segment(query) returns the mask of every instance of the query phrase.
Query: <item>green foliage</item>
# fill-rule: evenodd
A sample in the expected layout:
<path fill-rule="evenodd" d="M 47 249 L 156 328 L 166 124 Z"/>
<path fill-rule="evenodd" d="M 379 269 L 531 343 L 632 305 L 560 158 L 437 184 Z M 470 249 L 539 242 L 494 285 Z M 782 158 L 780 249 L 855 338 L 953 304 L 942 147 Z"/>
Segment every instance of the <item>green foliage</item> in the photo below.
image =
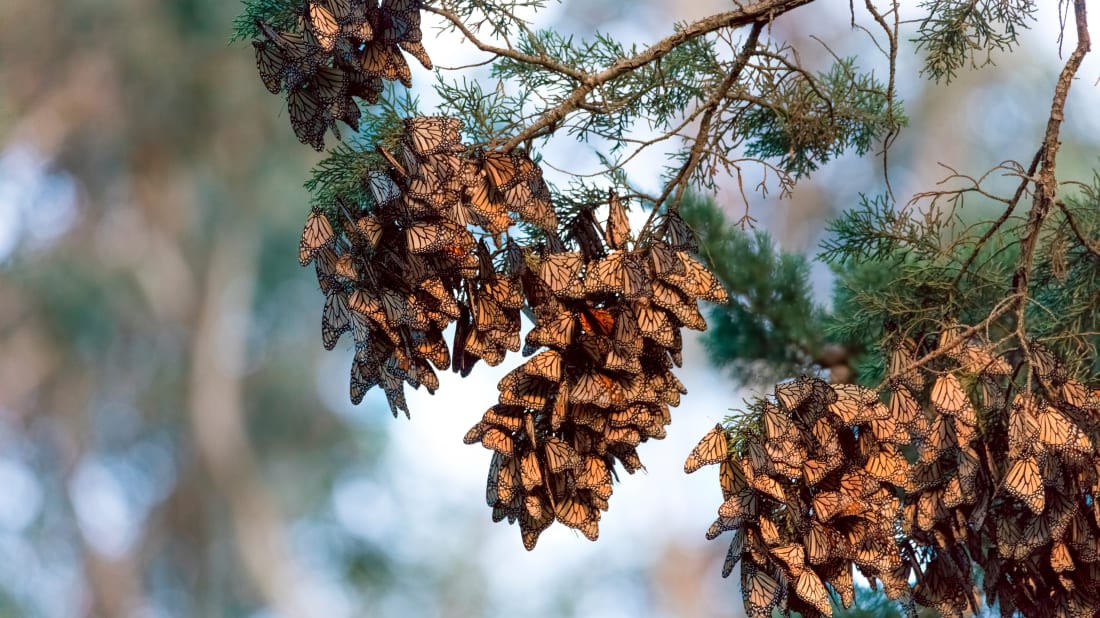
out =
<path fill-rule="evenodd" d="M 402 97 L 397 96 L 399 86 L 389 84 L 377 106 L 363 106 L 363 112 L 358 133 L 349 136 L 330 150 L 327 157 L 317 164 L 305 186 L 310 192 L 315 204 L 327 209 L 335 207 L 336 196 L 341 196 L 358 204 L 373 204 L 373 197 L 365 181 L 367 170 L 382 168 L 384 158 L 377 152 L 376 145 L 387 148 L 392 152 L 403 129 L 403 118 L 417 114 L 418 100 L 407 90 L 401 89 Z"/>
<path fill-rule="evenodd" d="M 241 14 L 234 20 L 231 41 L 237 41 L 262 38 L 262 34 L 256 23 L 257 19 L 265 21 L 275 28 L 281 30 L 297 30 L 301 4 L 299 0 L 246 0 Z"/>
<path fill-rule="evenodd" d="M 766 233 L 747 234 L 728 223 L 713 200 L 688 195 L 682 203 L 680 213 L 697 230 L 700 256 L 729 292 L 730 304 L 711 308 L 708 328 L 704 341 L 713 362 L 719 366 L 729 367 L 738 382 L 755 385 L 773 382 L 786 376 L 810 373 L 824 343 L 819 326 L 823 318 L 823 310 L 814 304 L 809 279 L 809 266 L 805 257 L 778 249 Z"/>
<path fill-rule="evenodd" d="M 1020 29 L 1027 28 L 1038 7 L 1034 0 L 926 0 L 920 4 L 928 13 L 921 22 L 915 40 L 918 48 L 927 52 L 923 73 L 935 79 L 949 81 L 955 77 L 957 72 L 968 64 L 972 67 L 993 63 L 991 52 L 1009 50 L 1016 44 Z M 982 52 L 986 56 L 979 61 Z"/>
<path fill-rule="evenodd" d="M 760 88 L 767 98 L 765 104 L 751 102 L 745 106 L 741 125 L 746 139 L 746 155 L 754 157 L 779 158 L 781 168 L 797 177 L 810 173 L 823 163 L 851 148 L 861 155 L 866 153 L 878 138 L 907 122 L 889 103 L 885 86 L 870 74 L 857 74 L 854 58 L 840 60 L 827 72 L 813 77 L 804 72 L 761 72 L 762 77 L 771 79 Z"/>

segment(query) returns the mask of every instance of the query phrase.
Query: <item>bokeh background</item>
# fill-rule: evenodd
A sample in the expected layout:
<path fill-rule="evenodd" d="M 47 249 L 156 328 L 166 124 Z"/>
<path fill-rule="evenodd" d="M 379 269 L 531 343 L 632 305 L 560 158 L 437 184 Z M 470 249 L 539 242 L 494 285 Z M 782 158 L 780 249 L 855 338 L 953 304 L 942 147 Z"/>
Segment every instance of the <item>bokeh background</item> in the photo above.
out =
<path fill-rule="evenodd" d="M 489 451 L 461 444 L 462 435 L 495 400 L 495 383 L 508 367 L 481 367 L 466 381 L 447 375 L 438 396 L 412 395 L 413 419 L 393 419 L 378 392 L 353 407 L 346 398 L 350 345 L 324 352 L 318 326 L 323 301 L 311 269 L 297 267 L 295 246 L 310 200 L 301 185 L 320 156 L 295 141 L 280 100 L 263 90 L 248 43 L 228 43 L 239 3 L 223 0 L 3 0 L 0 4 L 0 617 L 318 616 L 742 616 L 737 582 L 719 578 L 726 543 L 702 538 L 720 500 L 712 469 L 685 477 L 681 462 L 701 435 L 750 395 L 709 365 L 697 339 L 689 338 L 681 378 L 691 391 L 673 417 L 668 438 L 641 449 L 648 471 L 622 479 L 595 544 L 562 526 L 551 527 L 531 554 L 522 549 L 517 528 L 493 523 L 482 499 Z M 920 58 L 904 35 L 897 79 L 913 127 L 903 132 L 890 154 L 892 187 L 901 201 L 945 177 L 943 163 L 976 176 L 1005 159 L 1030 160 L 1040 140 L 1059 60 L 1057 3 L 1048 3 L 1015 54 L 994 54 L 996 66 L 962 73 L 949 87 L 919 80 Z M 881 159 L 845 157 L 823 168 L 783 201 L 751 194 L 751 214 L 788 249 L 812 252 L 828 216 L 857 202 L 859 191 L 882 191 Z M 672 21 L 729 9 L 729 2 L 567 0 L 531 17 L 536 24 L 590 36 L 598 29 L 632 41 L 651 42 L 670 31 Z M 807 64 L 829 62 L 823 44 L 885 74 L 886 65 L 865 32 L 851 29 L 846 5 L 820 2 L 783 17 L 769 32 L 800 47 Z M 1100 150 L 1096 58 L 1089 58 L 1071 95 L 1060 162 L 1063 179 L 1089 180 Z M 546 160 L 575 173 L 595 164 L 590 146 L 561 137 L 544 150 Z M 438 37 L 425 16 L 426 46 L 438 63 L 455 66 L 483 58 L 451 37 Z M 663 153 L 652 153 L 629 170 L 640 187 L 653 189 Z M 433 105 L 430 72 L 414 74 L 425 112 Z M 745 208 L 732 184 L 717 199 L 736 217 Z M 821 302 L 828 303 L 828 269 L 814 270 Z"/>

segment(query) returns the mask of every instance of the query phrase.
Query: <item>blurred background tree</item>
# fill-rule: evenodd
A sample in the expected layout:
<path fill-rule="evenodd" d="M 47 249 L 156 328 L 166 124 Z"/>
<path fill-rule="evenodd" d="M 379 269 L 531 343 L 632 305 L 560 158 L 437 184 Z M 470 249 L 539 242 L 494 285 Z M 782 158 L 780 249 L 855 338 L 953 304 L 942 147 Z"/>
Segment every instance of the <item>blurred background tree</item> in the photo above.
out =
<path fill-rule="evenodd" d="M 679 475 L 679 463 L 696 439 L 736 398 L 733 384 L 718 386 L 713 371 L 693 359 L 689 340 L 684 380 L 692 390 L 667 441 L 650 448 L 650 475 L 624 484 L 597 549 L 562 533 L 530 556 L 478 506 L 484 455 L 456 445 L 483 405 L 437 411 L 439 400 L 419 398 L 420 418 L 393 431 L 383 402 L 370 398 L 360 413 L 344 403 L 346 358 L 335 362 L 317 346 L 318 295 L 312 275 L 294 264 L 293 249 L 309 198 L 300 181 L 317 158 L 293 140 L 278 101 L 263 92 L 248 50 L 226 44 L 239 4 L 202 0 L 168 2 L 17 0 L 0 5 L 0 480 L 0 614 L 14 616 L 511 615 L 727 615 L 741 604 L 736 587 L 716 578 L 725 548 L 705 545 L 699 532 L 713 510 L 712 483 Z M 912 79 L 901 92 L 913 124 L 939 130 L 903 133 L 891 153 L 896 192 L 926 187 L 943 175 L 930 161 L 1000 160 L 1003 152 L 1032 149 L 1036 135 L 1025 130 L 1047 103 L 1045 90 L 1031 86 L 1050 75 L 1049 33 L 1057 19 L 1050 10 L 1034 53 L 1015 53 L 1011 67 L 972 73 L 963 71 L 946 92 Z M 856 189 L 877 190 L 879 163 L 846 158 L 822 168 L 787 201 L 755 200 L 752 212 L 783 248 L 802 253 L 814 245 L 829 211 L 851 203 Z M 726 3 L 631 5 L 608 1 L 551 7 L 540 19 L 555 20 L 562 32 L 592 33 L 595 23 L 641 41 L 666 30 L 670 18 L 689 19 Z M 851 39 L 846 16 L 812 6 L 774 28 L 800 45 L 815 33 L 835 47 Z M 1062 160 L 1069 176 L 1093 166 L 1098 132 L 1094 119 L 1070 109 Z M 814 298 L 826 299 L 830 276 L 791 255 L 770 260 L 760 251 L 761 264 L 789 274 L 790 294 L 810 298 L 801 271 L 809 269 Z M 467 475 L 441 477 L 433 462 L 408 463 L 427 449 Z M 720 202 L 729 214 L 740 213 L 736 185 L 719 183 Z M 447 383 L 444 397 L 480 401 L 487 381 L 466 391 Z M 777 360 L 813 362 L 816 347 Z M 653 505 L 659 493 L 681 508 Z M 1093 103 L 1071 99 L 1078 111 Z"/>

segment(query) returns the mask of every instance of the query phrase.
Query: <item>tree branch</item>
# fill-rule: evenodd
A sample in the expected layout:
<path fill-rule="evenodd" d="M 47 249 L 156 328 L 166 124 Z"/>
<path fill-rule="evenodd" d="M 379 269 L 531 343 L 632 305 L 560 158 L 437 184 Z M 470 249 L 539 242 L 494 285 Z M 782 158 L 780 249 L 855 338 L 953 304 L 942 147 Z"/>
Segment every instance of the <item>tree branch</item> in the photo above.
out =
<path fill-rule="evenodd" d="M 622 59 L 597 74 L 582 74 L 578 79 L 580 85 L 556 106 L 546 111 L 539 119 L 504 144 L 504 150 L 510 150 L 525 142 L 549 133 L 570 113 L 580 108 L 590 93 L 600 86 L 621 76 L 662 58 L 683 43 L 723 28 L 733 28 L 755 23 L 768 23 L 779 15 L 809 3 L 814 0 L 765 0 L 736 10 L 711 16 L 693 23 L 667 37 L 633 57 Z M 508 57 L 556 70 L 543 59 L 527 56 L 523 60 L 511 54 L 519 53 L 508 51 Z M 425 6 L 426 10 L 437 11 Z"/>

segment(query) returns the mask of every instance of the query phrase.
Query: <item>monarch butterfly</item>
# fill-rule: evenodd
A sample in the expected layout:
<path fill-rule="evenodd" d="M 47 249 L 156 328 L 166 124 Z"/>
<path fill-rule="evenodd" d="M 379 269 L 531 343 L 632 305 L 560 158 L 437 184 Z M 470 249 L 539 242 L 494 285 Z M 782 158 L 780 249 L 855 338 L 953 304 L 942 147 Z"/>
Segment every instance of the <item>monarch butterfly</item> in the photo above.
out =
<path fill-rule="evenodd" d="M 299 87 L 290 90 L 288 97 L 288 107 L 291 124 L 296 136 L 302 143 L 307 144 L 319 151 L 325 147 L 323 137 L 327 127 L 328 120 L 325 107 L 313 91 Z"/>
<path fill-rule="evenodd" d="M 861 514 L 869 510 L 869 506 L 863 500 L 845 493 L 832 491 L 819 491 L 814 497 L 812 502 L 814 513 L 819 521 L 826 522 L 836 517 L 842 517 Z"/>
<path fill-rule="evenodd" d="M 747 488 L 747 479 L 740 462 L 730 457 L 727 457 L 721 461 L 719 473 L 719 479 L 724 501 L 734 494 Z"/>
<path fill-rule="evenodd" d="M 497 191 L 493 189 L 483 175 L 478 174 L 476 182 L 466 190 L 464 202 L 469 209 L 481 217 L 488 226 L 487 230 L 495 234 L 503 233 L 511 224 L 511 219 L 506 211 L 505 204 Z"/>
<path fill-rule="evenodd" d="M 442 153 L 453 153 L 457 147 L 461 148 L 461 135 L 462 123 L 458 119 L 441 116 L 434 117 L 415 117 L 407 118 L 404 123 L 404 140 L 415 153 L 421 157 L 425 157 Z"/>
<path fill-rule="evenodd" d="M 621 445 L 612 445 L 608 447 L 608 452 L 614 456 L 621 463 L 628 473 L 632 474 L 636 471 L 645 469 L 634 448 Z"/>
<path fill-rule="evenodd" d="M 759 498 L 756 492 L 750 489 L 746 489 L 732 496 L 723 502 L 718 511 L 720 516 L 739 522 L 733 525 L 738 526 L 743 522 L 753 519 L 757 514 Z"/>
<path fill-rule="evenodd" d="M 474 321 L 475 328 L 480 331 L 487 331 L 502 328 L 507 328 L 508 323 L 503 310 L 486 294 L 481 294 L 471 299 L 477 311 Z"/>
<path fill-rule="evenodd" d="M 1008 433 L 1010 457 L 1017 457 L 1032 447 L 1033 442 L 1038 438 L 1039 428 L 1035 410 L 1035 404 L 1031 397 L 1023 394 L 1016 396 L 1009 411 Z"/>
<path fill-rule="evenodd" d="M 254 23 L 260 29 L 267 41 L 275 45 L 285 58 L 287 66 L 294 65 L 293 71 L 303 78 L 312 74 L 321 63 L 324 57 L 323 50 L 299 34 L 277 30 L 261 19 L 256 19 Z"/>
<path fill-rule="evenodd" d="M 538 376 L 554 383 L 560 383 L 562 376 L 562 361 L 561 354 L 554 350 L 547 350 L 540 353 L 523 364 L 523 371 L 532 376 Z"/>
<path fill-rule="evenodd" d="M 674 285 L 690 297 L 717 303 L 728 303 L 728 294 L 715 275 L 708 270 L 704 265 L 683 251 L 678 251 L 677 255 L 684 265 L 684 273 L 680 275 L 667 275 L 664 280 Z"/>
<path fill-rule="evenodd" d="M 428 331 L 428 337 L 416 344 L 413 349 L 414 353 L 420 357 L 430 362 L 439 370 L 447 370 L 450 366 L 450 355 L 448 347 L 442 337 L 442 334 L 437 331 Z"/>
<path fill-rule="evenodd" d="M 504 388 L 500 395 L 500 402 L 506 405 L 521 406 L 528 409 L 539 410 L 552 398 L 554 389 L 553 384 L 537 376 L 523 375 L 517 381 L 514 388 Z"/>
<path fill-rule="evenodd" d="M 760 473 L 767 473 L 773 471 L 773 465 L 769 454 L 764 444 L 755 438 L 749 438 L 746 442 L 747 459 L 743 461 L 743 465 L 746 475 Z M 745 461 L 750 464 L 744 467 Z"/>
<path fill-rule="evenodd" d="M 896 451 L 892 444 L 883 444 L 879 452 L 869 457 L 864 468 L 872 477 L 880 481 L 887 482 L 897 486 L 905 485 L 906 463 L 904 457 Z"/>
<path fill-rule="evenodd" d="M 850 396 L 842 391 L 838 393 L 838 400 L 828 406 L 828 410 L 835 416 L 845 425 L 853 425 L 868 422 L 873 416 L 870 414 L 871 408 L 863 403 L 858 399 Z M 831 385 L 834 389 L 838 386 L 851 386 L 849 385 Z"/>
<path fill-rule="evenodd" d="M 420 17 L 418 12 L 415 8 L 407 11 L 388 9 L 383 3 L 384 27 L 380 34 L 381 39 L 398 43 L 404 50 L 412 55 L 429 71 L 432 67 L 432 63 L 421 43 L 422 35 L 420 28 Z"/>
<path fill-rule="evenodd" d="M 604 367 L 610 371 L 616 371 L 631 374 L 639 374 L 642 370 L 638 355 L 640 352 L 635 345 L 621 343 L 616 340 L 612 344 L 604 360 Z M 630 401 L 638 401 L 628 396 L 626 397 Z M 651 388 L 650 390 L 644 392 L 652 392 Z"/>
<path fill-rule="evenodd" d="M 693 330 L 704 330 L 707 322 L 699 312 L 697 304 L 694 300 L 688 300 L 676 289 L 655 279 L 652 283 L 652 298 L 655 305 L 667 311 L 686 327 Z"/>
<path fill-rule="evenodd" d="M 1075 408 L 1086 408 L 1089 404 L 1089 397 L 1090 393 L 1086 387 L 1078 381 L 1070 379 L 1065 382 L 1061 388 L 1061 398 L 1063 402 Z"/>
<path fill-rule="evenodd" d="M 405 232 L 407 246 L 409 251 L 415 254 L 431 253 L 439 251 L 454 240 L 456 230 L 444 223 L 438 223 L 418 222 L 407 228 Z"/>
<path fill-rule="evenodd" d="M 322 107 L 338 102 L 346 97 L 347 89 L 347 83 L 344 73 L 340 70 L 328 67 L 319 67 L 311 78 L 305 90 L 310 91 L 322 105 Z"/>
<path fill-rule="evenodd" d="M 814 379 L 803 376 L 795 380 L 775 385 L 774 392 L 777 401 L 788 414 L 792 413 L 799 407 L 809 400 L 814 391 Z"/>
<path fill-rule="evenodd" d="M 651 296 L 652 290 L 649 273 L 641 256 L 635 252 L 626 252 L 622 260 L 623 276 L 622 289 L 623 297 L 627 299 L 634 299 Z"/>
<path fill-rule="evenodd" d="M 324 347 L 331 351 L 342 334 L 351 330 L 350 314 L 347 304 L 347 298 L 345 294 L 335 290 L 327 296 L 322 319 L 322 339 Z"/>
<path fill-rule="evenodd" d="M 740 560 L 743 552 L 746 536 L 746 529 L 742 527 L 738 529 L 730 543 L 722 570 L 722 577 L 725 578 L 731 574 L 734 567 Z"/>
<path fill-rule="evenodd" d="M 666 280 L 670 276 L 682 276 L 685 272 L 684 262 L 680 259 L 679 252 L 675 250 L 662 240 L 653 240 L 647 248 L 648 254 L 651 261 L 653 273 L 661 280 Z"/>
<path fill-rule="evenodd" d="M 705 536 L 707 540 L 713 540 L 725 532 L 731 530 L 744 530 L 743 521 L 739 518 L 735 520 L 731 518 L 719 517 L 710 526 Z"/>
<path fill-rule="evenodd" d="M 533 518 L 538 518 L 542 516 L 544 506 L 542 501 L 538 496 L 529 494 L 524 499 L 524 503 L 525 509 L 528 515 Z"/>
<path fill-rule="evenodd" d="M 514 471 L 512 467 L 514 459 L 506 457 L 498 452 L 494 452 L 492 458 L 486 484 L 486 501 L 489 507 L 510 502 L 515 494 Z"/>
<path fill-rule="evenodd" d="M 960 370 L 972 375 L 1001 376 L 1011 375 L 1012 368 L 1006 360 L 992 351 L 991 347 L 987 345 L 967 342 L 961 349 Z"/>
<path fill-rule="evenodd" d="M 406 317 L 409 311 L 406 297 L 395 290 L 391 289 L 383 290 L 380 298 L 383 310 L 386 317 L 386 323 L 391 327 L 396 328 L 402 323 L 408 320 Z"/>
<path fill-rule="evenodd" d="M 673 329 L 665 312 L 652 306 L 648 301 L 638 301 L 631 304 L 633 316 L 642 337 L 650 340 L 662 347 L 669 348 L 674 345 Z"/>
<path fill-rule="evenodd" d="M 1052 546 L 1050 558 L 1050 565 L 1052 570 L 1059 573 L 1075 570 L 1075 564 L 1068 547 L 1062 541 L 1057 541 Z"/>
<path fill-rule="evenodd" d="M 898 386 L 892 387 L 888 409 L 891 417 L 904 427 L 912 434 L 922 438 L 927 429 L 927 421 L 917 401 L 908 389 Z"/>
<path fill-rule="evenodd" d="M 746 561 L 742 563 L 741 578 L 741 587 L 743 599 L 749 616 L 771 616 L 773 610 L 778 604 L 782 596 L 782 589 L 776 579 L 765 573 L 752 562 Z"/>
<path fill-rule="evenodd" d="M 767 547 L 773 547 L 778 545 L 782 542 L 779 535 L 779 531 L 775 523 L 770 519 L 766 517 L 761 517 L 756 521 L 757 527 L 756 533 L 750 541 L 753 546 L 750 550 L 755 560 L 756 558 L 764 559 L 764 547 L 761 547 L 760 540 Z M 752 531 L 752 527 L 746 526 L 743 528 Z"/>
<path fill-rule="evenodd" d="M 578 252 L 568 252 L 564 253 L 553 253 L 546 256 L 539 263 L 539 277 L 549 288 L 552 293 L 558 296 L 577 298 L 584 295 L 579 274 L 584 264 L 583 258 Z"/>
<path fill-rule="evenodd" d="M 943 613 L 951 613 L 951 608 L 965 607 L 967 602 L 967 596 L 957 581 L 948 577 L 945 573 L 944 559 L 938 558 L 933 560 L 931 565 L 913 588 L 913 595 L 916 601 L 924 606 L 936 609 Z"/>
<path fill-rule="evenodd" d="M 572 388 L 570 395 L 572 403 L 592 403 L 600 407 L 609 407 L 613 400 L 620 402 L 625 400 L 616 382 L 608 376 L 597 371 L 591 371 L 583 374 L 578 378 Z"/>
<path fill-rule="evenodd" d="M 605 500 L 610 498 L 613 491 L 611 474 L 603 457 L 590 455 L 585 458 L 584 464 L 576 478 L 577 489 L 589 489 L 597 496 Z"/>
<path fill-rule="evenodd" d="M 796 596 L 815 608 L 823 615 L 829 615 L 832 611 L 830 597 L 823 583 L 817 574 L 811 568 L 804 568 L 796 574 L 794 590 Z"/>
<path fill-rule="evenodd" d="M 953 451 L 958 448 L 958 439 L 956 436 L 955 424 L 951 419 L 945 415 L 940 415 L 933 421 L 932 426 L 926 441 L 927 448 L 931 449 L 931 455 L 929 460 L 934 459 L 944 452 Z"/>
<path fill-rule="evenodd" d="M 609 247 L 614 250 L 622 249 L 629 238 L 630 232 L 630 225 L 626 209 L 622 201 L 613 189 L 609 189 L 608 206 L 609 213 L 604 232 L 605 239 Z"/>
<path fill-rule="evenodd" d="M 888 372 L 891 380 L 907 387 L 913 391 L 919 391 L 923 386 L 923 375 L 916 369 L 911 367 L 916 350 L 916 345 L 911 339 L 903 338 L 890 351 L 888 366 Z"/>
<path fill-rule="evenodd" d="M 584 277 L 585 292 L 589 294 L 622 292 L 624 279 L 623 257 L 625 253 L 621 251 L 616 251 L 599 260 L 589 264 Z"/>
<path fill-rule="evenodd" d="M 529 551 L 533 550 L 542 531 L 543 531 L 553 523 L 554 519 L 554 513 L 552 509 L 543 508 L 540 517 L 534 517 L 526 512 L 521 513 L 519 517 L 519 523 L 524 547 Z"/>
<path fill-rule="evenodd" d="M 482 421 L 491 426 L 495 426 L 504 430 L 509 434 L 517 432 L 523 427 L 524 421 L 522 414 L 522 408 L 519 409 L 520 415 L 515 414 L 516 408 L 506 405 L 497 405 L 492 407 L 484 413 Z"/>
<path fill-rule="evenodd" d="M 604 437 L 608 443 L 615 443 L 626 444 L 630 446 L 637 446 L 641 440 L 641 435 L 637 428 L 631 427 L 621 427 L 619 428 L 609 428 L 604 433 Z"/>
<path fill-rule="evenodd" d="M 770 548 L 770 554 L 785 565 L 789 573 L 796 576 L 806 568 L 803 545 L 796 543 Z"/>
<path fill-rule="evenodd" d="M 905 430 L 897 420 L 891 417 L 881 419 L 871 419 L 871 431 L 879 442 L 888 442 L 892 444 L 909 444 L 909 432 Z"/>
<path fill-rule="evenodd" d="M 783 485 L 767 474 L 757 474 L 751 478 L 749 482 L 753 488 L 758 489 L 762 492 L 782 502 L 787 500 L 787 495 L 783 491 Z"/>
<path fill-rule="evenodd" d="M 853 498 L 864 498 L 877 491 L 881 487 L 877 481 L 872 478 L 863 470 L 855 467 L 852 467 L 842 474 L 839 483 L 839 490 L 844 493 Z"/>
<path fill-rule="evenodd" d="M 1037 515 L 1041 515 L 1045 504 L 1045 496 L 1037 462 L 1033 455 L 1016 460 L 1012 465 L 1004 481 L 1005 489 L 1011 494 L 1023 502 Z"/>
<path fill-rule="evenodd" d="M 358 405 L 364 397 L 366 392 L 373 384 L 368 382 L 362 378 L 359 368 L 360 363 L 353 361 L 351 368 L 351 372 L 349 394 L 349 398 L 354 405 Z"/>
<path fill-rule="evenodd" d="M 314 207 L 309 214 L 300 239 L 299 258 L 300 265 L 307 266 L 317 253 L 323 249 L 328 248 L 335 239 L 332 226 L 320 208 Z"/>
<path fill-rule="evenodd" d="M 1046 346 L 1036 341 L 1032 341 L 1029 345 L 1031 367 L 1039 378 L 1045 382 L 1063 381 L 1053 379 L 1064 377 L 1065 370 L 1061 363 L 1051 352 Z"/>
<path fill-rule="evenodd" d="M 1050 406 L 1046 406 L 1044 410 L 1038 414 L 1038 438 L 1041 443 L 1063 452 L 1069 451 L 1071 452 L 1088 453 L 1093 451 L 1092 445 L 1089 439 L 1065 414 Z"/>
<path fill-rule="evenodd" d="M 527 492 L 531 492 L 537 487 L 541 487 L 544 483 L 541 469 L 535 451 L 531 450 L 527 450 L 520 458 L 520 473 L 522 484 Z"/>
<path fill-rule="evenodd" d="M 491 186 L 496 190 L 502 193 L 509 188 L 520 182 L 530 180 L 534 175 L 524 174 L 520 166 L 521 157 L 515 153 L 508 153 L 497 151 L 482 152 L 481 159 L 481 166 Z"/>
<path fill-rule="evenodd" d="M 839 535 L 831 536 L 823 524 L 815 520 L 810 520 L 809 526 L 803 539 L 803 543 L 806 559 L 810 564 L 819 565 L 828 561 L 833 555 L 832 547 L 840 550 Z"/>
<path fill-rule="evenodd" d="M 322 292 L 327 295 L 337 283 L 336 276 L 336 265 L 338 258 L 336 254 L 331 247 L 321 247 L 314 255 L 315 269 L 319 286 Z"/>
<path fill-rule="evenodd" d="M 854 583 L 852 573 L 852 568 L 850 564 L 845 563 L 839 570 L 835 570 L 832 578 L 828 582 L 840 597 L 842 606 L 846 608 L 851 607 L 855 600 L 855 596 Z"/>
<path fill-rule="evenodd" d="M 263 83 L 269 92 L 276 95 L 281 91 L 284 77 L 287 71 L 285 56 L 271 40 L 252 41 L 255 51 L 257 68 Z"/>
<path fill-rule="evenodd" d="M 514 455 L 514 451 L 515 443 L 513 438 L 497 427 L 487 426 L 482 433 L 480 437 L 480 442 L 485 448 L 493 450 L 504 456 L 511 457 Z"/>
<path fill-rule="evenodd" d="M 398 48 L 395 44 L 382 41 L 377 38 L 371 41 L 365 42 L 361 52 L 360 67 L 364 74 L 371 77 L 377 77 L 391 81 L 399 81 L 408 88 L 412 88 L 411 72 L 409 66 Z"/>
<path fill-rule="evenodd" d="M 807 459 L 802 463 L 801 476 L 805 484 L 812 487 L 819 483 L 832 471 L 827 463 L 816 459 Z"/>
<path fill-rule="evenodd" d="M 919 529 L 923 531 L 930 531 L 937 522 L 945 518 L 948 514 L 944 502 L 944 488 L 936 488 L 923 491 L 917 500 L 916 513 L 916 523 Z"/>
<path fill-rule="evenodd" d="M 1050 543 L 1051 539 L 1051 532 L 1049 519 L 1045 517 L 1033 517 L 1028 523 L 1022 531 L 1019 544 L 1016 549 L 1015 555 L 1016 559 L 1021 560 L 1025 559 L 1035 550 Z"/>
<path fill-rule="evenodd" d="M 559 508 L 564 505 L 564 515 L 560 509 L 558 515 L 558 519 L 570 527 L 570 521 L 579 519 L 582 513 L 586 513 L 586 518 L 579 525 L 573 526 L 581 532 L 585 537 L 591 541 L 597 540 L 599 532 L 598 528 L 599 516 L 599 511 L 587 505 L 577 502 L 575 498 L 572 498 L 559 505 Z M 570 509 L 569 502 L 573 502 L 575 506 Z"/>
<path fill-rule="evenodd" d="M 567 470 L 577 470 L 581 465 L 580 457 L 574 449 L 559 438 L 551 437 L 546 440 L 542 443 L 543 455 L 550 471 L 555 474 L 560 474 Z"/>
<path fill-rule="evenodd" d="M 689 252 L 695 252 L 698 248 L 693 231 L 680 216 L 678 211 L 673 210 L 666 213 L 664 222 L 665 236 L 668 245 L 674 249 L 691 251 Z"/>
<path fill-rule="evenodd" d="M 614 315 L 609 310 L 586 307 L 577 312 L 577 318 L 581 326 L 583 332 L 587 334 L 593 334 L 600 337 L 607 337 L 611 335 L 614 327 L 615 321 Z"/>
<path fill-rule="evenodd" d="M 392 413 L 395 418 L 398 416 L 398 411 L 404 412 L 407 418 L 410 418 L 401 378 L 383 370 L 381 377 L 381 384 Z"/>
<path fill-rule="evenodd" d="M 932 403 L 945 414 L 953 415 L 970 405 L 957 378 L 950 372 L 939 377 L 933 386 L 931 397 Z"/>

